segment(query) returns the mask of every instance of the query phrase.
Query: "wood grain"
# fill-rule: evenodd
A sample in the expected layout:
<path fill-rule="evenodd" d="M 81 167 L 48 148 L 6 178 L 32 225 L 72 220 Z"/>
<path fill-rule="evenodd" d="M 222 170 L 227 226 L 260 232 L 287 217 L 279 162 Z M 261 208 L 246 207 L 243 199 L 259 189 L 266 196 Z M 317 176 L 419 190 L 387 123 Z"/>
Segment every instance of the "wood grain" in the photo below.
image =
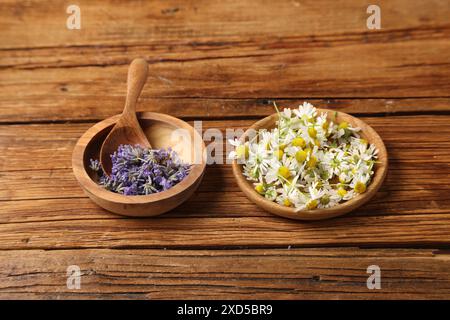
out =
<path fill-rule="evenodd" d="M 105 212 L 88 202 L 74 178 L 70 168 L 70 156 L 74 142 L 91 124 L 62 124 L 10 125 L 0 127 L 1 150 L 5 160 L 0 165 L 0 197 L 2 201 L 0 233 L 1 247 L 6 248 L 139 247 L 219 246 L 338 245 L 361 245 L 392 246 L 446 244 L 450 241 L 448 216 L 450 199 L 449 194 L 450 161 L 449 144 L 449 116 L 366 117 L 362 118 L 379 132 L 386 144 L 390 154 L 391 168 L 385 185 L 373 201 L 348 217 L 323 223 L 301 224 L 270 217 L 251 203 L 238 191 L 229 165 L 216 165 L 208 168 L 205 179 L 197 193 L 184 205 L 170 214 L 158 220 L 124 220 Z M 249 126 L 254 120 L 204 121 L 204 128 L 244 128 Z M 27 154 L 32 154 L 34 160 L 26 163 L 20 160 Z"/>
<path fill-rule="evenodd" d="M 143 93 L 143 98 L 174 97 L 235 98 L 251 98 L 346 97 L 384 98 L 407 97 L 448 97 L 449 87 L 450 63 L 447 53 L 450 48 L 449 32 L 444 35 L 442 40 L 426 40 L 416 41 L 375 43 L 348 45 L 341 45 L 311 49 L 298 44 L 287 52 L 281 49 L 260 54 L 239 55 L 239 49 L 235 48 L 236 53 L 230 53 L 231 57 L 170 62 L 164 61 L 151 64 L 147 88 Z M 91 108 L 99 102 L 97 97 L 102 96 L 102 104 L 124 96 L 124 80 L 126 72 L 126 65 L 131 61 L 127 59 L 120 65 L 80 66 L 56 68 L 21 69 L 3 68 L 0 85 L 14 92 L 19 92 L 22 103 L 34 101 L 37 94 L 53 97 L 59 105 L 69 102 L 78 106 L 82 103 Z M 148 51 L 135 52 L 151 60 Z"/>
<path fill-rule="evenodd" d="M 364 250 L 355 248 L 321 249 L 291 249 L 221 250 L 103 250 L 0 251 L 0 298 L 79 299 L 175 299 L 181 296 L 197 299 L 356 299 L 448 299 L 450 295 L 449 254 L 444 251 L 424 249 Z M 66 288 L 66 268 L 70 265 L 78 265 L 82 270 L 81 287 L 78 291 Z M 366 286 L 367 277 L 366 268 L 375 264 L 381 268 L 381 290 L 369 290 Z"/>
<path fill-rule="evenodd" d="M 277 217 L 228 217 L 224 216 L 216 218 L 205 217 L 201 219 L 185 217 L 172 217 L 168 214 L 162 218 L 144 219 L 78 219 L 73 215 L 71 220 L 58 220 L 50 221 L 0 224 L 0 250 L 19 249 L 33 249 L 122 248 L 189 248 L 274 247 L 295 246 L 302 247 L 325 246 L 404 247 L 446 247 L 450 241 L 450 219 L 448 214 L 431 213 L 414 215 L 347 216 L 342 218 L 310 223 L 301 223 Z"/>
<path fill-rule="evenodd" d="M 177 117 L 188 119 L 235 119 L 263 117 L 273 113 L 273 102 L 286 107 L 295 108 L 304 101 L 308 101 L 319 107 L 361 115 L 384 115 L 388 116 L 410 114 L 448 114 L 450 110 L 450 98 L 404 98 L 350 99 L 330 98 L 325 99 L 309 98 L 286 99 L 268 98 L 242 99 L 206 98 L 161 98 L 141 97 L 138 110 L 165 113 Z M 49 93 L 36 99 L 36 95 L 23 96 L 19 100 L 6 94 L 2 99 L 5 103 L 0 104 L 0 123 L 27 123 L 64 122 L 99 121 L 119 113 L 122 111 L 124 100 L 119 97 L 102 95 L 102 100 L 100 104 L 94 93 L 88 96 L 83 92 L 70 92 L 68 83 L 54 85 Z M 26 111 L 20 114 L 16 113 L 18 109 Z M 91 86 L 86 90 L 98 90 Z M 60 110 L 56 114 L 55 110 Z"/>
<path fill-rule="evenodd" d="M 0 197 L 0 298 L 96 299 L 219 298 L 281 299 L 344 298 L 371 299 L 450 299 L 449 247 L 450 241 L 450 55 L 450 8 L 446 1 L 378 0 L 382 13 L 382 30 L 366 30 L 368 1 L 288 0 L 233 0 L 77 1 L 82 11 L 82 30 L 71 31 L 66 29 L 66 1 L 25 1 L 5 0 L 0 2 Z M 70 157 L 77 138 L 95 122 L 121 112 L 124 102 L 127 64 L 136 56 L 144 56 L 150 64 L 150 76 L 137 111 L 156 111 L 191 120 L 203 119 L 203 128 L 248 128 L 254 121 L 273 113 L 272 101 L 293 108 L 306 99 L 317 106 L 359 115 L 381 135 L 389 151 L 391 168 L 385 184 L 370 203 L 350 215 L 330 221 L 300 223 L 274 217 L 254 206 L 238 191 L 229 165 L 208 166 L 204 180 L 195 196 L 177 210 L 157 219 L 131 219 L 109 214 L 91 202 L 82 192 L 72 175 Z M 66 288 L 66 269 L 69 264 L 79 264 L 83 271 L 82 289 L 76 293 Z M 379 264 L 382 271 L 382 291 L 368 291 L 365 285 L 367 265 Z"/>
<path fill-rule="evenodd" d="M 386 144 L 393 163 L 408 164 L 408 169 L 416 169 L 416 174 L 422 174 L 417 170 L 443 170 L 440 174 L 447 174 L 450 157 L 449 149 L 450 145 L 450 116 L 446 115 L 435 116 L 425 115 L 418 116 L 372 117 L 360 117 L 378 132 Z M 71 155 L 76 142 L 86 130 L 95 123 L 87 123 L 47 124 L 34 124 L 6 125 L 0 126 L 0 172 L 20 170 L 54 170 L 66 168 L 71 168 Z M 260 118 L 251 115 L 249 119 L 219 120 L 202 121 L 203 131 L 215 127 L 225 133 L 227 129 L 244 130 Z M 21 161 L 26 158 L 32 158 L 34 161 Z M 268 113 L 273 113 L 271 108 Z M 222 150 L 226 151 L 226 145 Z M 396 170 L 402 169 L 398 166 Z M 193 124 L 193 120 L 188 123 Z"/>
<path fill-rule="evenodd" d="M 82 12 L 82 29 L 77 31 L 68 30 L 65 25 L 68 15 L 65 11 L 68 4 L 63 1 L 43 1 L 33 0 L 23 4 L 13 0 L 6 0 L 1 3 L 0 27 L 3 31 L 0 36 L 0 48 L 4 49 L 90 45 L 94 46 L 111 45 L 122 46 L 156 42 L 195 42 L 205 39 L 214 42 L 227 40 L 231 42 L 260 37 L 269 38 L 296 37 L 301 36 L 313 41 L 319 35 L 337 35 L 357 33 L 367 33 L 366 20 L 368 16 L 366 10 L 371 2 L 365 1 L 358 1 L 342 3 L 326 0 L 291 1 L 287 0 L 274 2 L 266 0 L 248 1 L 231 0 L 227 1 L 213 0 L 164 1 L 160 0 L 150 2 L 142 1 L 127 2 L 110 0 L 101 2 L 85 1 L 78 2 Z M 381 0 L 376 3 L 383 9 L 383 31 L 401 30 L 407 32 L 429 28 L 440 30 L 443 26 L 448 26 L 449 7 L 445 1 L 431 0 L 426 2 L 402 0 Z"/>
<path fill-rule="evenodd" d="M 249 103 L 229 100 L 251 98 L 317 98 L 327 108 L 334 105 L 323 98 L 340 98 L 349 109 L 367 113 L 367 108 L 344 98 L 353 97 L 378 98 L 369 112 L 425 110 L 448 110 L 449 74 L 450 27 L 448 20 L 450 10 L 444 1 L 419 2 L 400 0 L 378 2 L 383 9 L 383 29 L 375 32 L 366 29 L 367 3 L 353 2 L 338 4 L 332 1 L 227 1 L 213 1 L 157 1 L 127 4 L 115 1 L 99 3 L 85 1 L 79 4 L 83 12 L 83 28 L 73 32 L 65 28 L 64 1 L 30 1 L 25 6 L 9 0 L 0 3 L 0 100 L 1 122 L 59 120 L 102 119 L 117 113 L 122 109 L 125 90 L 126 67 L 133 57 L 144 56 L 151 63 L 149 85 L 143 93 L 145 103 L 140 110 L 179 113 L 192 116 L 214 114 L 224 106 L 243 116 Z M 393 98 L 426 97 L 418 106 Z M 261 106 L 260 100 L 251 100 L 250 106 Z M 207 107 L 204 101 L 193 100 L 188 97 L 206 99 Z M 162 98 L 184 98 L 182 101 Z M 18 115 L 17 109 L 25 111 Z"/>
<path fill-rule="evenodd" d="M 136 104 L 147 79 L 148 71 L 148 65 L 144 58 L 136 58 L 131 62 L 128 70 L 127 83 L 127 90 L 124 110 L 102 143 L 100 151 L 100 161 L 103 171 L 109 176 L 111 176 L 113 166 L 111 157 L 118 149 L 122 145 L 139 145 L 146 148 L 151 148 L 149 141 L 139 123 L 136 113 Z M 90 141 L 86 141 L 81 150 L 83 153 L 79 155 L 82 160 L 85 148 Z"/>

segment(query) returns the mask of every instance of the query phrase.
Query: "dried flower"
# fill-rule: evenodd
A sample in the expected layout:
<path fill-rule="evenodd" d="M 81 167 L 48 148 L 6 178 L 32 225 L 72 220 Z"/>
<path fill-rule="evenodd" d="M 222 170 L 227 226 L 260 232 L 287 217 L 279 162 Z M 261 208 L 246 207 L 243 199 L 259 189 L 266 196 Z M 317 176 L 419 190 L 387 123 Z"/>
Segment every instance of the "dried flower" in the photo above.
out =
<path fill-rule="evenodd" d="M 255 138 L 250 141 L 230 140 L 230 144 L 235 145 L 235 150 L 230 153 L 229 157 L 240 161 L 244 164 L 243 173 L 247 179 L 254 183 L 256 191 L 262 196 L 283 206 L 292 207 L 297 210 L 323 208 L 331 207 L 365 192 L 372 178 L 377 157 L 377 151 L 374 145 L 361 138 L 359 134 L 361 128 L 356 128 L 347 122 L 334 123 L 325 113 L 319 114 L 317 108 L 306 102 L 297 109 L 284 109 L 281 113 L 276 107 L 279 117 L 276 128 L 269 130 L 261 130 Z"/>
<path fill-rule="evenodd" d="M 189 173 L 191 165 L 183 163 L 176 152 L 170 149 L 146 149 L 138 145 L 134 146 L 130 145 L 120 145 L 117 151 L 111 155 L 112 163 L 112 171 L 110 176 L 105 175 L 98 160 L 90 159 L 90 168 L 95 171 L 100 175 L 99 184 L 110 191 L 126 195 L 146 195 L 163 191 L 169 189 L 184 179 Z"/>

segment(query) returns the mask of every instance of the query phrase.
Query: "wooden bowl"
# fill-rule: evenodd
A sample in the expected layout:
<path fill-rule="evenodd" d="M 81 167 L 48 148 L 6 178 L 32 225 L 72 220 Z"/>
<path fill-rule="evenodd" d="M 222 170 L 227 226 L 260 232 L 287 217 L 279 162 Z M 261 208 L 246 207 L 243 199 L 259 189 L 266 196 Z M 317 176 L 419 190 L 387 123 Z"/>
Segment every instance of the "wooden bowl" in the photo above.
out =
<path fill-rule="evenodd" d="M 283 206 L 267 199 L 255 191 L 253 183 L 247 180 L 243 173 L 242 165 L 238 164 L 236 160 L 232 162 L 233 173 L 240 188 L 252 202 L 267 211 L 283 217 L 300 220 L 318 220 L 331 218 L 345 214 L 359 207 L 371 199 L 379 189 L 385 178 L 388 166 L 388 158 L 386 149 L 382 140 L 375 130 L 361 120 L 354 117 L 346 113 L 323 109 L 318 109 L 318 113 L 327 112 L 328 118 L 334 122 L 340 122 L 345 121 L 356 127 L 361 127 L 360 135 L 370 143 L 374 144 L 378 150 L 378 162 L 374 168 L 374 174 L 371 182 L 368 186 L 366 192 L 355 197 L 348 201 L 343 202 L 331 208 L 297 211 L 293 208 Z M 246 141 L 251 130 L 270 129 L 274 128 L 279 115 L 275 113 L 257 122 L 248 129 L 241 138 L 241 141 Z"/>
<path fill-rule="evenodd" d="M 86 131 L 78 141 L 74 149 L 72 159 L 73 171 L 82 188 L 93 201 L 105 209 L 118 214 L 137 217 L 154 216 L 164 213 L 176 207 L 189 198 L 200 184 L 204 173 L 206 164 L 205 147 L 202 137 L 192 126 L 182 120 L 163 114 L 147 112 L 138 114 L 139 123 L 153 148 L 171 148 L 176 151 L 184 162 L 193 164 L 187 177 L 175 186 L 163 192 L 147 195 L 127 196 L 109 191 L 97 184 L 97 174 L 89 168 L 90 159 L 99 159 L 99 154 L 103 141 L 121 115 L 116 115 L 98 123 Z"/>

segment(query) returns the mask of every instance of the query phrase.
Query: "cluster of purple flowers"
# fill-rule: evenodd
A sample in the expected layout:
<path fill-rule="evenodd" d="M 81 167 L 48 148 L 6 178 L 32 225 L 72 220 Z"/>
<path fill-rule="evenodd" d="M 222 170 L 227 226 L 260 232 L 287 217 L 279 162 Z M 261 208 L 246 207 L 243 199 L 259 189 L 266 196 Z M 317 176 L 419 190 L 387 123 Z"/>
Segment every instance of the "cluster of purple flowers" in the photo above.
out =
<path fill-rule="evenodd" d="M 184 179 L 189 173 L 190 165 L 183 163 L 176 152 L 170 149 L 151 149 L 143 148 L 138 145 L 134 146 L 130 145 L 121 145 L 115 153 L 111 155 L 112 163 L 112 172 L 110 176 L 105 175 L 102 170 L 98 160 L 91 160 L 90 168 L 95 171 L 100 175 L 99 184 L 111 191 L 126 195 L 146 195 L 163 191 L 172 187 Z"/>

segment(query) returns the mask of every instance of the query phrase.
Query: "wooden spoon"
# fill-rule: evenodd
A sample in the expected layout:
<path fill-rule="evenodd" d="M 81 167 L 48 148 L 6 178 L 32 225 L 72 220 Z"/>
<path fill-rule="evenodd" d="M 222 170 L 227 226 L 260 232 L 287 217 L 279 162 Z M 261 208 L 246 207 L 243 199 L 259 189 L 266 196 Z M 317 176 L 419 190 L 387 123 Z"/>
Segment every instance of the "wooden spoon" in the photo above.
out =
<path fill-rule="evenodd" d="M 127 93 L 125 105 L 122 115 L 104 141 L 100 151 L 100 161 L 104 172 L 109 176 L 112 170 L 112 164 L 111 155 L 116 152 L 119 146 L 127 144 L 132 145 L 140 145 L 146 148 L 151 148 L 150 144 L 139 123 L 135 112 L 137 100 L 147 79 L 148 67 L 147 62 L 143 59 L 134 59 L 130 65 L 128 72 L 127 87 Z"/>

